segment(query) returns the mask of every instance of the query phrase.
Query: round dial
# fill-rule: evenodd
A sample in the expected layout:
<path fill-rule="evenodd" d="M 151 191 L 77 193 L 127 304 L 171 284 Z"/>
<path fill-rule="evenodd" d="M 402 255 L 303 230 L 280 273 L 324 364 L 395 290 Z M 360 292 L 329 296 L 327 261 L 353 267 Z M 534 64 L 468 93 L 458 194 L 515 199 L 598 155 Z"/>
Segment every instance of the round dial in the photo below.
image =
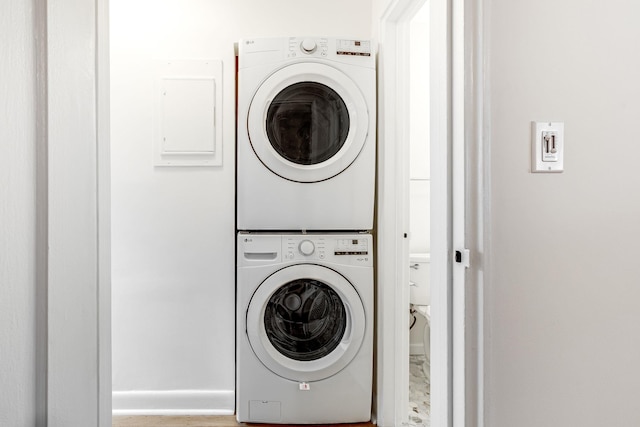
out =
<path fill-rule="evenodd" d="M 306 53 L 312 53 L 316 50 L 317 46 L 315 40 L 311 39 L 304 39 L 301 44 L 301 49 Z"/>
<path fill-rule="evenodd" d="M 303 240 L 299 245 L 299 251 L 304 255 L 308 256 L 312 254 L 315 250 L 315 246 L 313 242 L 309 240 Z"/>

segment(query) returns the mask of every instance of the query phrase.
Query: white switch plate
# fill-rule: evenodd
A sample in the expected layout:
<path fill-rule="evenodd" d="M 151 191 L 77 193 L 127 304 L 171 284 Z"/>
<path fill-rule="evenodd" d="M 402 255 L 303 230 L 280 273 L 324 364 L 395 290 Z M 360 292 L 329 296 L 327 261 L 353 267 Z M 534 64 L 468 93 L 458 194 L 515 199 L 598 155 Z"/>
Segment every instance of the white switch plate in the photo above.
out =
<path fill-rule="evenodd" d="M 564 146 L 564 123 L 554 122 L 532 122 L 532 134 L 531 138 L 532 156 L 532 172 L 537 173 L 559 173 L 563 171 Z"/>

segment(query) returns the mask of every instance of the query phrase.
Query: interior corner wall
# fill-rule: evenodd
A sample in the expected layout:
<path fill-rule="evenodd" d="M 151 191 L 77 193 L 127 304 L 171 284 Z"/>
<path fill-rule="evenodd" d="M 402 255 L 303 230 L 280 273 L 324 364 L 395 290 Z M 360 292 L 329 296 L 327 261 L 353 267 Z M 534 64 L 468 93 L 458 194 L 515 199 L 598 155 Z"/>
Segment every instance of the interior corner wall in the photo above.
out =
<path fill-rule="evenodd" d="M 232 413 L 234 409 L 235 355 L 235 239 L 234 235 L 235 119 L 235 69 L 234 42 L 248 37 L 317 35 L 343 37 L 369 38 L 372 30 L 372 6 L 369 0 L 348 1 L 330 0 L 312 4 L 295 0 L 220 2 L 197 0 L 110 0 L 111 51 L 112 275 L 113 408 L 116 413 Z M 221 59 L 223 63 L 222 167 L 153 167 L 153 102 L 154 98 L 153 61 L 161 59 Z"/>
<path fill-rule="evenodd" d="M 640 158 L 640 58 L 638 54 L 640 3 L 633 0 L 614 0 L 607 2 L 576 0 L 554 1 L 492 0 L 485 2 L 486 56 L 489 77 L 487 91 L 491 155 L 491 249 L 490 282 L 485 284 L 486 343 L 485 398 L 486 426 L 498 427 L 640 425 L 640 413 L 637 409 L 640 353 L 640 273 L 636 264 L 640 256 L 640 168 L 637 163 Z M 530 121 L 557 121 L 565 123 L 564 173 L 558 174 L 530 174 Z"/>
<path fill-rule="evenodd" d="M 36 99 L 35 28 L 33 10 L 29 3 L 19 0 L 0 1 L 0 49 L 2 60 L 0 71 L 0 276 L 0 390 L 0 426 L 33 427 L 36 423 L 36 206 Z"/>

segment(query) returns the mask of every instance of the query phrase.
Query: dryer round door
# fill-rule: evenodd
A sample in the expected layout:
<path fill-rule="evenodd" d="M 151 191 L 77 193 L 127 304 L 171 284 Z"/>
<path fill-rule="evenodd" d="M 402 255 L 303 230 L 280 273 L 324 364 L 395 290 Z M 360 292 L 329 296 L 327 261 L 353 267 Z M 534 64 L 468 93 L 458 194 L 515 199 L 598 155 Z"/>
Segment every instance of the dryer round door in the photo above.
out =
<path fill-rule="evenodd" d="M 330 268 L 309 264 L 299 264 L 281 269 L 270 276 L 258 287 L 248 306 L 246 317 L 246 332 L 254 353 L 267 368 L 279 376 L 295 381 L 317 381 L 333 376 L 347 366 L 357 354 L 363 342 L 366 324 L 364 308 L 358 293 L 346 278 Z"/>
<path fill-rule="evenodd" d="M 276 175 L 291 181 L 309 183 L 330 179 L 345 170 L 355 161 L 365 144 L 369 127 L 369 115 L 366 102 L 358 86 L 342 72 L 328 65 L 317 63 L 299 63 L 279 69 L 268 77 L 258 88 L 249 106 L 247 127 L 250 142 L 255 153 L 263 164 Z"/>

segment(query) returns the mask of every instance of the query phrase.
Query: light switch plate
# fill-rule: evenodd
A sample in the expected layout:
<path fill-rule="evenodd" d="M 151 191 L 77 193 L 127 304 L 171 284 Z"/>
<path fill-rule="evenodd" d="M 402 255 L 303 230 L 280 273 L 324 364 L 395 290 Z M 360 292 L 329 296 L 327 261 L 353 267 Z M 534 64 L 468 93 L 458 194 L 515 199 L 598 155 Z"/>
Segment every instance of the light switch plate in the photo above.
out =
<path fill-rule="evenodd" d="M 531 171 L 535 173 L 558 173 L 563 172 L 564 148 L 564 123 L 558 122 L 532 122 L 531 126 L 532 130 L 531 141 L 532 155 L 531 162 L 532 160 Z"/>

